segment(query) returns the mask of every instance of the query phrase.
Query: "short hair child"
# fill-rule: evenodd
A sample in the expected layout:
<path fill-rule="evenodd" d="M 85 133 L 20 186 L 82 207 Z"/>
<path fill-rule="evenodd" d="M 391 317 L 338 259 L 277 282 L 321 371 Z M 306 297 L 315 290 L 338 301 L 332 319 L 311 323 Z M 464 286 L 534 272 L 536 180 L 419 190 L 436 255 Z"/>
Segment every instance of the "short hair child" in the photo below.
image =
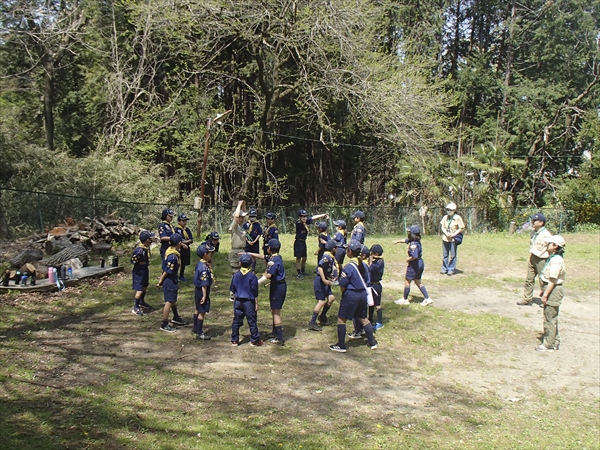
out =
<path fill-rule="evenodd" d="M 332 304 L 335 299 L 331 287 L 337 280 L 339 275 L 339 266 L 332 252 L 336 249 L 336 244 L 334 240 L 328 240 L 325 245 L 325 251 L 315 271 L 316 275 L 314 279 L 314 290 L 317 303 L 313 311 L 311 320 L 308 324 L 309 329 L 315 331 L 323 331 L 317 322 L 317 316 L 320 323 L 324 325 L 328 323 L 327 313 Z"/>
<path fill-rule="evenodd" d="M 421 285 L 421 278 L 424 271 L 424 262 L 422 258 L 421 233 L 419 225 L 412 225 L 408 230 L 408 239 L 394 241 L 394 244 L 401 243 L 408 243 L 408 256 L 406 260 L 408 264 L 405 277 L 405 285 L 402 299 L 395 300 L 394 303 L 400 305 L 406 305 L 410 304 L 408 299 L 410 292 L 410 285 L 413 280 L 424 296 L 424 300 L 420 304 L 423 306 L 431 305 L 433 301 L 429 296 L 425 286 Z"/>
<path fill-rule="evenodd" d="M 243 227 L 246 232 L 246 237 L 245 252 L 259 253 L 259 240 L 263 233 L 262 228 L 260 224 L 257 220 L 257 209 L 251 209 L 248 213 L 248 222 L 244 223 Z M 253 259 L 252 264 L 252 270 L 255 271 L 255 262 Z"/>
<path fill-rule="evenodd" d="M 142 231 L 139 237 L 140 241 L 132 253 L 131 262 L 133 264 L 132 275 L 133 290 L 135 291 L 134 302 L 132 313 L 139 316 L 143 315 L 141 308 L 152 308 L 149 304 L 145 302 L 145 297 L 149 283 L 150 247 L 154 234 L 148 231 Z"/>
<path fill-rule="evenodd" d="M 364 223 L 365 215 L 363 211 L 357 210 L 351 216 L 355 223 L 354 227 L 351 234 L 350 240 L 356 240 L 362 244 L 364 244 L 366 233 Z"/>
<path fill-rule="evenodd" d="M 335 251 L 335 255 L 336 259 L 340 266 L 343 265 L 344 260 L 346 253 L 346 224 L 344 220 L 337 220 L 333 222 L 336 227 L 336 232 L 333 238 L 336 242 L 337 246 Z"/>
<path fill-rule="evenodd" d="M 162 323 L 160 329 L 166 332 L 173 332 L 177 330 L 169 325 L 169 312 L 173 310 L 173 318 L 170 323 L 182 326 L 186 324 L 180 316 L 177 308 L 178 286 L 178 275 L 180 264 L 180 250 L 182 238 L 180 234 L 175 233 L 170 236 L 170 247 L 166 250 L 162 268 L 163 272 L 157 285 L 159 287 L 163 287 L 163 293 L 165 304 L 163 310 Z"/>
<path fill-rule="evenodd" d="M 327 222 L 320 222 L 316 224 L 319 231 L 318 238 L 318 242 L 317 261 L 317 265 L 325 252 L 325 246 L 326 242 L 330 240 L 330 237 L 327 231 Z"/>
<path fill-rule="evenodd" d="M 174 211 L 169 208 L 165 208 L 162 212 L 161 217 L 161 221 L 158 226 L 158 234 L 161 244 L 160 253 L 161 257 L 161 261 L 163 261 L 165 257 L 165 254 L 170 245 L 169 241 L 170 237 L 173 233 L 173 229 L 171 225 L 174 215 Z"/>
<path fill-rule="evenodd" d="M 180 252 L 181 256 L 181 264 L 179 278 L 180 281 L 186 282 L 187 280 L 184 275 L 185 275 L 185 268 L 191 264 L 191 245 L 193 242 L 193 236 L 191 230 L 187 226 L 189 218 L 183 213 L 178 215 L 178 225 L 176 225 L 174 231 L 179 234 L 181 234 L 183 239 L 181 248 Z"/>
<path fill-rule="evenodd" d="M 210 292 L 214 277 L 210 264 L 214 247 L 210 244 L 201 244 L 195 252 L 200 259 L 195 268 L 194 278 L 195 292 L 195 311 L 193 317 L 193 324 L 192 333 L 196 333 L 196 338 L 202 340 L 211 340 L 210 336 L 204 333 L 203 328 L 204 321 L 206 314 L 210 312 L 211 301 L 210 298 Z"/>
<path fill-rule="evenodd" d="M 320 214 L 309 217 L 309 214 L 306 210 L 302 209 L 298 211 L 298 220 L 296 221 L 294 247 L 294 256 L 296 259 L 297 278 L 301 279 L 306 276 L 305 270 L 307 255 L 307 249 L 306 240 L 308 233 L 308 225 L 312 224 L 314 220 L 324 217 L 327 220 L 329 216 L 326 214 Z"/>
<path fill-rule="evenodd" d="M 207 235 L 204 243 L 210 243 L 214 246 L 214 250 L 213 254 L 219 252 L 220 240 L 220 235 L 217 231 L 213 231 Z"/>
<path fill-rule="evenodd" d="M 232 326 L 231 342 L 232 346 L 238 346 L 240 342 L 239 330 L 243 323 L 245 317 L 247 320 L 251 335 L 250 346 L 260 346 L 264 343 L 260 338 L 260 333 L 257 324 L 258 298 L 258 280 L 255 274 L 251 270 L 253 259 L 250 254 L 242 253 L 239 258 L 241 267 L 239 271 L 233 275 L 230 287 L 230 291 L 234 293 L 234 316 Z"/>
<path fill-rule="evenodd" d="M 374 306 L 369 306 L 369 320 L 373 325 L 374 332 L 382 328 L 383 328 L 382 314 L 383 312 L 381 304 L 382 298 L 382 287 L 381 282 L 384 272 L 385 266 L 383 256 L 383 249 L 381 245 L 375 243 L 370 250 L 369 268 L 370 276 L 370 281 L 369 285 L 374 291 Z M 377 313 L 377 321 L 374 323 L 374 309 Z"/>

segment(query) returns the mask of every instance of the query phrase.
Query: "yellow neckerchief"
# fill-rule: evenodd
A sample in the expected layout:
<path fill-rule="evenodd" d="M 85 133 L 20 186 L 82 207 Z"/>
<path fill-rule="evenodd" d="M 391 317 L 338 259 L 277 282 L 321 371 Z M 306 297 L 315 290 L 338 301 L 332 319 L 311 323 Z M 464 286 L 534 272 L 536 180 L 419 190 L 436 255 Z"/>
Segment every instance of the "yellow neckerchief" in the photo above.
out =
<path fill-rule="evenodd" d="M 188 240 L 192 238 L 191 237 L 189 233 L 188 235 L 187 229 L 178 224 L 175 228 L 178 228 L 182 230 L 182 233 L 181 233 L 184 239 L 184 240 Z"/>
<path fill-rule="evenodd" d="M 171 227 L 171 223 L 167 222 L 169 221 L 163 220 L 162 223 L 168 225 L 170 227 Z"/>
<path fill-rule="evenodd" d="M 372 255 L 372 259 L 383 259 L 383 256 L 379 255 Z"/>
<path fill-rule="evenodd" d="M 170 246 L 166 251 L 165 254 L 165 260 L 169 255 L 174 254 L 176 255 L 178 259 L 178 263 L 181 263 L 179 262 L 180 258 L 180 252 L 175 249 L 175 248 Z"/>
<path fill-rule="evenodd" d="M 279 255 L 278 253 L 274 253 L 270 255 L 270 258 L 272 258 L 276 256 L 280 256 Z"/>
<path fill-rule="evenodd" d="M 240 268 L 240 271 L 244 276 L 251 271 L 251 268 L 242 268 L 244 267 Z"/>
<path fill-rule="evenodd" d="M 358 267 L 359 262 L 359 258 L 357 257 L 349 257 L 349 261 L 348 264 L 353 263 Z"/>
<path fill-rule="evenodd" d="M 140 242 L 137 246 L 138 248 L 142 248 L 147 251 L 148 258 L 152 257 L 151 256 L 150 249 L 151 248 L 147 247 Z"/>
<path fill-rule="evenodd" d="M 214 274 L 211 267 L 210 268 L 209 262 L 202 258 L 200 260 L 201 264 L 202 263 L 207 267 L 211 275 L 211 278 L 214 282 Z"/>

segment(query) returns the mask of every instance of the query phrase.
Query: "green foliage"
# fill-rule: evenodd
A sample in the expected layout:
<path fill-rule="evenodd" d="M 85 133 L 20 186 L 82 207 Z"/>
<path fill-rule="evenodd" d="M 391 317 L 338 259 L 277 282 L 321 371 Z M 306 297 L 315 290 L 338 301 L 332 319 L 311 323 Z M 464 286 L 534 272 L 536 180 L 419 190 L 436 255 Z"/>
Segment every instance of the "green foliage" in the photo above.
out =
<path fill-rule="evenodd" d="M 595 158 L 584 164 L 580 170 L 577 177 L 567 175 L 562 177 L 558 182 L 556 193 L 556 197 L 559 202 L 566 207 L 575 211 L 577 224 L 583 224 L 588 223 L 600 225 L 600 165 Z"/>

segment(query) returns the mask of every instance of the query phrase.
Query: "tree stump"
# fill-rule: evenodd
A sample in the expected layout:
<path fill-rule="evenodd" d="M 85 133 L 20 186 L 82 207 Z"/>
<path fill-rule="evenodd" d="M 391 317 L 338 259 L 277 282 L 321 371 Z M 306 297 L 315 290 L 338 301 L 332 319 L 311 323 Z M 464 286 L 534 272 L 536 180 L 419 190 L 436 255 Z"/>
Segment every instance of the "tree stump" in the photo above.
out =
<path fill-rule="evenodd" d="M 47 255 L 52 255 L 56 254 L 73 245 L 69 238 L 65 236 L 61 236 L 59 237 L 53 237 L 47 240 L 44 245 L 45 250 Z"/>

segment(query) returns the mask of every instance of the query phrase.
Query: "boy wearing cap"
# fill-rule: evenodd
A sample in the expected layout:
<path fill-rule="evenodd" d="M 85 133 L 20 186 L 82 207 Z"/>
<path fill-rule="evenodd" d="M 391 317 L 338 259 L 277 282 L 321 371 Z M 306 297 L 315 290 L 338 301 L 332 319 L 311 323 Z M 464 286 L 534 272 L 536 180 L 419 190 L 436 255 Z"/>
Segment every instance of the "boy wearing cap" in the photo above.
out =
<path fill-rule="evenodd" d="M 210 312 L 210 292 L 214 277 L 210 264 L 212 257 L 212 252 L 215 248 L 210 244 L 202 244 L 196 249 L 196 254 L 200 259 L 195 268 L 194 278 L 195 292 L 195 311 L 193 317 L 193 324 L 192 333 L 196 333 L 196 338 L 202 340 L 209 340 L 212 338 L 203 332 L 203 325 L 206 314 Z"/>
<path fill-rule="evenodd" d="M 320 222 L 316 224 L 319 231 L 318 238 L 318 242 L 317 261 L 317 265 L 325 252 L 325 244 L 331 239 L 327 231 L 327 222 Z"/>
<path fill-rule="evenodd" d="M 273 239 L 269 241 L 268 255 L 266 256 L 256 253 L 249 253 L 253 258 L 264 259 L 267 263 L 267 271 L 258 281 L 259 285 L 264 284 L 270 280 L 269 289 L 270 287 L 269 295 L 273 326 L 272 332 L 267 334 L 267 338 L 271 338 L 271 343 L 284 345 L 281 316 L 281 310 L 285 301 L 287 290 L 286 277 L 283 261 L 279 253 L 281 245 L 279 240 Z"/>
<path fill-rule="evenodd" d="M 411 225 L 408 231 L 408 238 L 404 240 L 400 240 L 394 241 L 394 244 L 403 243 L 408 243 L 408 255 L 406 262 L 408 263 L 405 278 L 405 284 L 403 298 L 394 301 L 395 304 L 402 305 L 409 305 L 410 303 L 408 299 L 410 292 L 411 283 L 413 280 L 425 298 L 420 304 L 424 306 L 432 305 L 433 301 L 429 296 L 425 286 L 421 285 L 421 280 L 424 269 L 424 262 L 422 258 L 422 250 L 420 228 L 418 225 Z"/>
<path fill-rule="evenodd" d="M 233 275 L 235 273 L 240 269 L 239 254 L 243 252 L 246 244 L 246 234 L 243 227 L 246 213 L 242 211 L 242 207 L 245 201 L 240 200 L 233 214 L 233 218 L 232 223 L 229 229 L 231 233 L 231 250 L 228 255 L 228 259 L 231 269 Z M 230 292 L 229 300 L 233 302 L 234 300 L 233 293 Z"/>
<path fill-rule="evenodd" d="M 346 322 L 356 317 L 363 326 L 367 336 L 368 344 L 371 349 L 377 348 L 377 342 L 374 338 L 373 329 L 367 318 L 367 295 L 366 291 L 367 287 L 368 274 L 359 258 L 362 246 L 357 240 L 351 240 L 348 245 L 347 254 L 349 261 L 343 268 L 339 283 L 342 293 L 338 315 L 338 323 L 337 328 L 338 342 L 328 347 L 333 351 L 343 353 L 347 351 L 345 343 L 346 335 Z"/>
<path fill-rule="evenodd" d="M 526 279 L 524 284 L 523 297 L 517 304 L 523 306 L 531 304 L 533 298 L 533 294 L 536 278 L 539 277 L 549 255 L 546 245 L 546 241 L 553 235 L 545 228 L 546 218 L 543 214 L 538 212 L 532 216 L 533 229 L 530 238 L 530 254 L 528 264 Z"/>
<path fill-rule="evenodd" d="M 149 281 L 150 246 L 152 237 L 155 235 L 148 231 L 142 231 L 139 236 L 140 241 L 134 250 L 131 259 L 133 266 L 132 272 L 133 290 L 135 291 L 134 304 L 132 311 L 134 315 L 142 316 L 143 313 L 140 307 L 150 308 L 150 305 L 145 302 L 145 297 Z"/>
<path fill-rule="evenodd" d="M 263 254 L 268 256 L 268 242 L 272 239 L 278 239 L 278 229 L 275 223 L 276 214 L 272 212 L 268 212 L 265 216 L 266 221 L 267 225 L 264 229 L 263 238 Z"/>
<path fill-rule="evenodd" d="M 167 208 L 162 211 L 161 222 L 158 226 L 158 234 L 161 244 L 160 253 L 161 257 L 161 261 L 164 261 L 166 251 L 170 245 L 169 243 L 170 237 L 173 233 L 171 225 L 174 215 L 173 210 Z"/>
<path fill-rule="evenodd" d="M 335 257 L 341 268 L 343 264 L 346 253 L 346 224 L 344 220 L 337 220 L 333 222 L 336 227 L 336 232 L 333 238 L 336 242 Z"/>
<path fill-rule="evenodd" d="M 177 330 L 170 326 L 168 321 L 169 317 L 169 312 L 173 310 L 173 316 L 172 323 L 178 325 L 187 325 L 178 313 L 177 305 L 178 289 L 178 276 L 180 264 L 180 255 L 179 251 L 181 247 L 182 236 L 174 232 L 170 238 L 170 247 L 166 250 L 162 268 L 163 272 L 157 285 L 159 287 L 163 287 L 163 292 L 165 304 L 163 311 L 162 323 L 160 329 L 166 332 L 173 332 Z"/>
<path fill-rule="evenodd" d="M 243 226 L 246 233 L 246 241 L 244 251 L 248 253 L 259 253 L 259 240 L 263 233 L 262 228 L 260 224 L 257 220 L 257 213 L 256 209 L 251 209 L 248 213 L 248 221 Z M 255 271 L 255 262 L 253 259 L 252 266 L 252 270 Z"/>
<path fill-rule="evenodd" d="M 220 244 L 220 236 L 218 232 L 216 231 L 212 231 L 207 235 L 205 240 L 202 244 L 207 244 L 211 243 L 214 248 L 213 254 L 214 253 L 218 253 Z"/>
<path fill-rule="evenodd" d="M 366 287 L 370 286 L 370 272 L 368 262 L 369 262 L 370 252 L 369 248 L 366 245 L 362 244 L 358 260 L 362 265 L 364 269 Z M 363 325 L 357 316 L 352 319 L 354 328 L 353 332 L 348 335 L 348 338 L 352 340 L 355 339 L 359 339 L 365 334 Z M 367 304 L 367 305 L 370 310 L 371 306 Z"/>
<path fill-rule="evenodd" d="M 185 273 L 185 267 L 191 265 L 191 252 L 190 247 L 193 242 L 193 236 L 191 230 L 187 226 L 189 218 L 183 213 L 178 216 L 178 225 L 176 226 L 174 231 L 182 236 L 182 243 L 180 252 L 181 256 L 181 265 L 179 277 L 180 281 L 186 282 L 187 280 L 184 275 Z"/>
<path fill-rule="evenodd" d="M 365 216 L 364 212 L 357 210 L 351 216 L 355 223 L 355 225 L 351 234 L 350 240 L 356 240 L 362 244 L 364 244 L 366 233 L 364 224 L 364 220 Z"/>
<path fill-rule="evenodd" d="M 542 290 L 540 294 L 544 309 L 544 334 L 542 342 L 535 350 L 542 352 L 552 352 L 559 349 L 560 343 L 558 328 L 558 318 L 560 306 L 564 296 L 565 264 L 563 256 L 564 255 L 565 241 L 560 235 L 550 236 L 546 241 L 547 245 L 547 249 L 549 256 L 540 274 L 540 279 L 542 286 Z"/>
<path fill-rule="evenodd" d="M 230 289 L 234 294 L 234 316 L 232 324 L 231 345 L 238 346 L 240 341 L 239 334 L 239 329 L 243 325 L 244 317 L 247 321 L 251 334 L 250 346 L 260 346 L 264 343 L 260 338 L 260 333 L 257 324 L 258 298 L 258 280 L 256 276 L 250 269 L 253 259 L 250 254 L 244 253 L 239 256 L 241 268 L 239 272 L 235 273 L 232 278 Z"/>
<path fill-rule="evenodd" d="M 332 240 L 328 240 L 325 244 L 324 254 L 320 260 L 315 271 L 316 275 L 314 279 L 314 290 L 317 303 L 313 311 L 311 320 L 308 324 L 309 329 L 315 331 L 322 331 L 322 329 L 317 323 L 317 317 L 319 318 L 319 322 L 323 324 L 327 324 L 328 320 L 326 315 L 335 299 L 330 287 L 337 281 L 339 272 L 339 266 L 332 252 L 336 249 L 336 243 Z"/>
<path fill-rule="evenodd" d="M 442 235 L 443 253 L 443 260 L 441 274 L 446 274 L 450 276 L 454 275 L 457 263 L 457 243 L 454 238 L 463 232 L 465 228 L 463 220 L 456 212 L 457 206 L 452 202 L 446 206 L 446 213 L 441 220 L 440 223 Z"/>
<path fill-rule="evenodd" d="M 296 259 L 297 278 L 302 279 L 306 275 L 305 270 L 307 255 L 307 249 L 306 240 L 309 230 L 308 225 L 312 224 L 314 220 L 324 217 L 328 219 L 328 214 L 320 214 L 310 217 L 307 211 L 303 209 L 298 211 L 298 220 L 296 221 L 294 247 L 294 256 Z"/>
<path fill-rule="evenodd" d="M 370 278 L 369 286 L 375 291 L 373 296 L 374 300 L 374 306 L 369 306 L 369 321 L 373 324 L 373 329 L 376 331 L 384 327 L 382 319 L 382 308 L 381 304 L 382 298 L 382 288 L 381 281 L 384 274 L 385 265 L 383 257 L 383 249 L 381 245 L 376 244 L 371 247 L 370 252 L 369 266 Z M 377 315 L 377 321 L 374 323 L 374 312 L 376 311 Z"/>

